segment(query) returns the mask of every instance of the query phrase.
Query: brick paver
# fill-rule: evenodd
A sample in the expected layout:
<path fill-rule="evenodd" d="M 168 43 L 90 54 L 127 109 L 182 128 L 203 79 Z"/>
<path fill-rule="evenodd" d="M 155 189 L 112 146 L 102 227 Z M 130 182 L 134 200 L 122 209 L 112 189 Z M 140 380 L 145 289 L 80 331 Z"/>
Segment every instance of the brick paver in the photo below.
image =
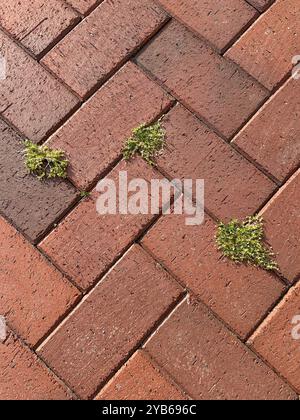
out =
<path fill-rule="evenodd" d="M 0 366 L 1 376 L 0 399 L 3 400 L 68 400 L 72 399 L 72 394 L 34 354 L 17 339 L 13 334 L 9 333 L 7 340 L 2 344 L 0 344 Z"/>
<path fill-rule="evenodd" d="M 177 106 L 164 118 L 163 125 L 167 135 L 166 139 L 167 143 L 166 151 L 158 159 L 158 165 L 170 178 L 205 179 L 205 207 L 218 218 L 225 221 L 235 217 L 240 218 L 254 213 L 268 198 L 276 188 L 276 185 L 265 176 L 231 147 L 181 106 Z"/>
<path fill-rule="evenodd" d="M 300 275 L 299 258 L 299 183 L 300 179 L 299 106 L 299 5 L 297 0 L 85 0 L 13 0 L 0 6 L 0 399 L 7 399 L 187 400 L 191 399 L 242 400 L 299 400 Z M 187 225 L 185 215 L 151 214 L 149 209 L 126 215 L 119 206 L 124 200 L 118 190 L 120 177 L 126 170 L 129 182 L 138 178 L 144 187 L 130 184 L 129 202 L 141 207 L 144 196 L 151 202 L 150 185 L 152 179 L 202 179 L 205 184 L 205 216 L 202 225 Z M 281 273 L 271 273 L 250 266 L 233 264 L 218 252 L 215 238 L 218 220 L 227 221 L 257 213 L 265 218 L 265 241 L 273 247 Z M 69 161 L 68 179 L 41 181 L 26 171 L 24 159 L 24 142 L 26 138 L 64 151 Z M 122 158 L 123 146 L 135 127 L 159 121 L 165 133 L 166 143 L 152 168 L 139 158 L 126 162 Z M 100 195 L 108 193 L 107 181 L 116 182 L 116 214 L 100 214 Z M 166 205 L 166 197 L 159 191 L 160 206 Z"/>
<path fill-rule="evenodd" d="M 300 181 L 300 169 L 288 182 L 268 204 L 262 213 L 266 223 L 266 233 L 268 241 L 271 245 L 276 255 L 281 270 L 286 279 L 293 281 L 300 275 L 300 263 L 299 258 L 300 246 L 299 242 L 300 232 L 300 224 L 299 209 L 300 199 L 299 195 Z"/>
<path fill-rule="evenodd" d="M 155 324 L 179 298 L 181 290 L 174 280 L 145 253 L 138 247 L 133 247 L 94 290 L 83 303 L 59 330 L 44 344 L 39 353 L 72 387 L 82 397 L 88 397 L 94 394 L 101 383 L 125 360 L 128 355 L 152 329 Z"/>
<path fill-rule="evenodd" d="M 81 24 L 50 52 L 43 61 L 48 67 L 82 97 L 91 91 L 95 86 L 104 81 L 107 76 L 112 72 L 131 54 L 157 30 L 166 19 L 166 15 L 150 0 L 145 0 L 141 3 L 137 0 L 117 0 L 113 1 L 105 1 Z"/>
<path fill-rule="evenodd" d="M 248 24 L 257 16 L 257 12 L 247 3 L 243 0 L 224 0 L 221 2 L 218 0 L 157 0 L 165 9 L 193 31 L 209 41 L 220 50 L 224 49 L 239 33 L 243 31 Z"/>
<path fill-rule="evenodd" d="M 156 366 L 150 359 L 145 352 L 138 351 L 122 368 L 102 390 L 96 399 L 99 400 L 136 400 L 183 400 L 189 398 L 181 392 L 166 376 L 159 367 Z"/>
<path fill-rule="evenodd" d="M 300 394 L 300 368 L 299 364 L 300 352 L 300 337 L 299 333 L 300 317 L 300 283 L 288 292 L 288 294 L 251 338 L 249 342 L 252 347 L 266 360 L 282 374 L 294 387 Z"/>
<path fill-rule="evenodd" d="M 276 95 L 266 104 L 246 127 L 239 133 L 234 142 L 237 146 L 245 152 L 256 162 L 281 182 L 295 171 L 300 164 L 300 124 L 299 119 L 291 119 L 291 115 L 300 115 L 300 83 L 296 80 L 290 79 Z"/>
<path fill-rule="evenodd" d="M 215 52 L 202 41 L 178 23 L 172 22 L 159 35 L 154 41 L 147 46 L 137 58 L 138 63 L 148 70 L 174 94 L 185 105 L 207 121 L 226 137 L 233 135 L 246 120 L 259 106 L 268 94 L 263 88 L 233 63 L 226 60 Z"/>
<path fill-rule="evenodd" d="M 158 331 L 147 345 L 146 349 L 154 359 L 158 361 L 175 380 L 186 389 L 194 399 L 232 399 L 236 400 L 267 399 L 295 399 L 296 395 L 287 385 L 259 360 L 221 324 L 200 304 L 188 304 L 184 302 Z"/>
<path fill-rule="evenodd" d="M 41 183 L 39 180 L 28 174 L 24 164 L 24 156 L 22 155 L 24 148 L 22 141 L 5 123 L 0 121 L 0 166 L 1 170 L 0 187 L 0 212 L 9 219 L 28 237 L 33 241 L 39 240 L 45 233 L 51 225 L 55 223 L 72 204 L 78 195 L 75 190 L 68 182 L 62 181 L 45 181 Z"/>
<path fill-rule="evenodd" d="M 246 0 L 260 11 L 263 11 L 275 1 L 277 0 Z"/>
<path fill-rule="evenodd" d="M 92 9 L 98 4 L 99 4 L 104 0 L 67 0 L 67 3 L 80 12 L 80 13 L 85 14 L 89 12 Z"/>
<path fill-rule="evenodd" d="M 62 0 L 22 0 L 22 3 L 18 0 L 11 0 L 8 2 L 1 2 L 0 7 L 0 25 L 24 46 L 37 55 L 41 53 L 53 44 L 79 21 L 79 15 L 73 10 Z"/>
<path fill-rule="evenodd" d="M 68 274 L 82 289 L 88 289 L 111 265 L 116 258 L 121 255 L 134 240 L 147 226 L 155 216 L 151 215 L 128 215 L 117 214 L 99 215 L 96 210 L 96 202 L 100 194 L 94 190 L 92 195 L 89 199 L 84 201 L 42 242 L 40 246 L 62 270 Z M 137 161 L 130 164 L 120 163 L 107 178 L 112 179 L 118 182 L 119 172 L 126 170 L 128 174 L 128 180 L 142 177 L 149 181 L 153 178 L 159 178 L 158 174 L 150 168 L 142 161 Z"/>
<path fill-rule="evenodd" d="M 257 23 L 232 47 L 226 55 L 237 63 L 270 90 L 277 86 L 281 81 L 291 70 L 293 66 L 292 62 L 292 58 L 299 54 L 300 20 L 300 10 L 298 0 L 277 0 L 275 3 Z"/>
<path fill-rule="evenodd" d="M 185 225 L 184 217 L 174 215 L 165 218 L 158 222 L 155 226 L 146 236 L 143 241 L 143 245 L 179 279 L 205 303 L 209 306 L 242 337 L 246 337 L 277 300 L 284 290 L 284 286 L 273 276 L 257 269 L 243 266 L 238 267 L 230 262 L 222 261 L 221 254 L 216 250 L 215 242 L 216 226 L 208 217 L 204 225 L 192 227 Z"/>
<path fill-rule="evenodd" d="M 49 146 L 63 149 L 66 153 L 70 162 L 70 178 L 80 189 L 86 189 L 110 166 L 121 157 L 122 149 L 126 138 L 130 136 L 132 129 L 144 122 L 150 123 L 171 105 L 171 99 L 156 85 L 145 76 L 133 63 L 128 64 L 116 75 L 77 113 L 49 141 Z M 84 155 L 79 151 L 85 150 Z"/>
<path fill-rule="evenodd" d="M 0 32 L 0 50 L 5 52 L 9 70 L 6 79 L 1 82 L 0 109 L 0 116 L 4 117 L 10 122 L 27 137 L 33 141 L 39 141 L 43 138 L 61 122 L 74 108 L 79 101 L 65 88 L 47 72 L 33 59 L 20 48 L 13 43 L 7 36 Z"/>
<path fill-rule="evenodd" d="M 46 334 L 64 315 L 75 302 L 79 294 L 73 286 L 30 245 L 6 222 L 0 217 L 0 257 L 1 261 L 0 282 L 1 293 L 0 304 L 0 313 L 6 316 L 11 327 L 31 345 L 36 345 Z"/>

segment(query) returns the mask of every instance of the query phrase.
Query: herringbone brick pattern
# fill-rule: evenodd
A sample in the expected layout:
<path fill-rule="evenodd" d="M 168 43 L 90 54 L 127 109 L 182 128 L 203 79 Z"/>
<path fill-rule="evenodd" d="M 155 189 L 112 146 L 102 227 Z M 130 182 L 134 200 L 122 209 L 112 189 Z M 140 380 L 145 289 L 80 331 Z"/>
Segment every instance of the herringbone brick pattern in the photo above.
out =
<path fill-rule="evenodd" d="M 0 399 L 267 399 L 295 400 L 300 394 L 300 295 L 299 291 L 300 271 L 300 79 L 292 76 L 294 57 L 300 55 L 300 5 L 298 0 L 68 0 L 0 1 L 0 54 L 7 60 L 6 77 L 0 83 L 0 314 L 7 320 L 8 336 L 0 345 Z M 98 215 L 96 211 L 96 183 L 107 176 L 115 180 L 124 169 L 132 178 L 199 178 L 205 180 L 206 221 L 200 226 L 186 226 L 180 215 Z M 238 266 L 222 258 L 215 245 L 216 222 L 261 213 L 266 221 L 266 237 L 276 253 L 282 275 L 272 274 L 247 266 Z M 70 163 L 68 180 L 41 182 L 25 172 L 21 141 L 27 139 L 65 150 Z M 140 159 L 126 164 L 122 159 L 122 147 L 131 130 L 141 123 L 151 123 L 161 118 L 168 146 L 153 169 Z M 92 193 L 84 199 L 81 191 Z"/>

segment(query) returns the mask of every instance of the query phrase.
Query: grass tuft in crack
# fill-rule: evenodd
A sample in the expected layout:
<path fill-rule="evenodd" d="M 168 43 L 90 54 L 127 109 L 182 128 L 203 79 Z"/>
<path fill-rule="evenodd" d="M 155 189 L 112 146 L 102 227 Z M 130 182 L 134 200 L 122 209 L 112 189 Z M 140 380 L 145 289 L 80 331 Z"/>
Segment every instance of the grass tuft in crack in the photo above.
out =
<path fill-rule="evenodd" d="M 247 217 L 244 221 L 232 220 L 229 224 L 220 223 L 217 234 L 217 241 L 218 249 L 222 252 L 224 256 L 232 260 L 237 263 L 244 263 L 253 265 L 269 271 L 279 271 L 279 268 L 277 264 L 274 260 L 274 255 L 264 242 L 264 230 L 263 219 L 257 216 Z"/>
<path fill-rule="evenodd" d="M 83 191 L 80 192 L 80 197 L 83 198 L 89 198 L 91 196 L 91 192 Z"/>
<path fill-rule="evenodd" d="M 141 156 L 147 163 L 151 165 L 155 165 L 154 158 L 163 150 L 165 143 L 165 132 L 161 126 L 160 122 L 158 122 L 149 126 L 143 124 L 136 128 L 132 131 L 132 135 L 126 142 L 125 146 L 123 150 L 123 155 L 125 160 L 129 160 L 137 155 Z"/>
<path fill-rule="evenodd" d="M 46 146 L 40 146 L 26 139 L 25 144 L 25 163 L 26 167 L 30 173 L 35 175 L 41 180 L 45 179 L 58 178 L 66 178 L 67 176 L 68 160 L 65 159 L 65 153 L 60 150 L 53 150 Z"/>

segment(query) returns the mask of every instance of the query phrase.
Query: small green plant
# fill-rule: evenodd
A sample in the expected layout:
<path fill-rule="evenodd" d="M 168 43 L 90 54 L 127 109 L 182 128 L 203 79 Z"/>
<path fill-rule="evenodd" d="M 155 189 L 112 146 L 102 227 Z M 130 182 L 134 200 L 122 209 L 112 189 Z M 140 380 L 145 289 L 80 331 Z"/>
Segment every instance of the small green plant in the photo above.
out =
<path fill-rule="evenodd" d="M 126 142 L 125 146 L 123 150 L 123 155 L 125 160 L 129 160 L 135 156 L 140 155 L 147 163 L 151 165 L 155 165 L 154 159 L 162 150 L 165 144 L 165 132 L 161 126 L 160 122 L 158 122 L 149 126 L 143 124 L 136 128 L 132 131 L 132 135 Z"/>
<path fill-rule="evenodd" d="M 90 197 L 91 193 L 86 191 L 81 191 L 80 194 L 81 199 L 82 198 L 86 198 Z"/>
<path fill-rule="evenodd" d="M 233 220 L 228 224 L 220 223 L 217 234 L 217 241 L 218 249 L 222 252 L 224 256 L 232 260 L 237 263 L 243 263 L 250 264 L 268 270 L 279 270 L 277 263 L 273 259 L 274 255 L 264 242 L 264 233 L 263 218 L 256 216 L 247 218 L 243 221 Z"/>
<path fill-rule="evenodd" d="M 30 173 L 36 175 L 40 180 L 44 179 L 57 178 L 66 178 L 67 176 L 68 161 L 65 158 L 65 153 L 60 150 L 53 150 L 46 146 L 39 146 L 28 140 L 25 140 L 25 163 L 26 167 Z"/>

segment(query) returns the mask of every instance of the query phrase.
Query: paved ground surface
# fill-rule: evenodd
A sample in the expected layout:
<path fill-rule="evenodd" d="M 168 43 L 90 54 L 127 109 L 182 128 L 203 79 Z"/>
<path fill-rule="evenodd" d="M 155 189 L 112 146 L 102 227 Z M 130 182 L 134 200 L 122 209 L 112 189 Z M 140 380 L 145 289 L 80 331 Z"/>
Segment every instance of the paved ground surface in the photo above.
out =
<path fill-rule="evenodd" d="M 300 6 L 298 0 L 161 0 L 157 2 L 150 0 L 68 0 L 12 0 L 0 2 L 0 51 L 7 59 L 7 79 L 0 81 L 0 288 L 0 312 L 8 323 L 8 336 L 0 346 L 0 399 L 7 399 L 135 399 L 297 399 L 300 392 L 300 262 L 299 172 L 300 154 L 300 81 L 292 77 L 293 57 L 300 54 Z M 127 169 L 130 177 L 156 178 L 161 176 L 205 179 L 207 216 L 204 225 L 188 227 L 181 216 L 100 216 L 95 212 L 96 182 L 105 176 L 116 177 L 121 169 Z M 267 238 L 277 254 L 283 276 L 225 262 L 216 250 L 214 239 L 217 221 L 246 216 L 259 212 L 265 217 Z M 143 122 L 156 121 L 162 114 L 169 147 L 158 161 L 158 169 L 152 169 L 139 159 L 126 165 L 121 158 L 122 146 L 133 128 Z M 24 138 L 65 149 L 71 163 L 68 181 L 41 182 L 26 173 L 22 153 Z M 83 191 L 94 191 L 88 199 L 80 198 Z"/>

